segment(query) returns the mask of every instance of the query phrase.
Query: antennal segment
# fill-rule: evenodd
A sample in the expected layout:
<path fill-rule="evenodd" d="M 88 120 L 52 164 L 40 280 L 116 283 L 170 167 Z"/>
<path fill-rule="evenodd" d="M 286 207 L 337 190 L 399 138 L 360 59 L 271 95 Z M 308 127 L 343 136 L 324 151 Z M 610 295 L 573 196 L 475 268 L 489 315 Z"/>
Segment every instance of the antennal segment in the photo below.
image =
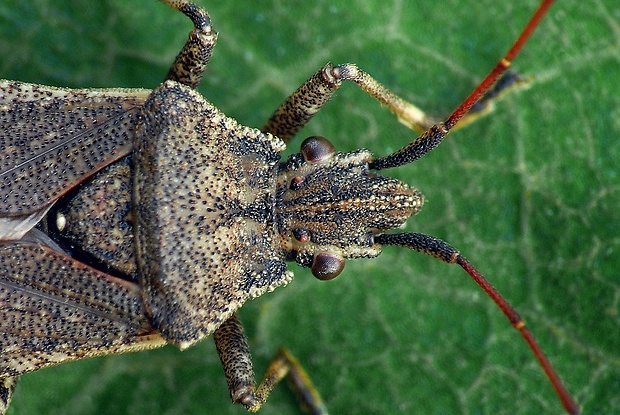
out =
<path fill-rule="evenodd" d="M 370 168 L 377 170 L 401 166 L 415 161 L 439 145 L 448 133 L 463 117 L 482 96 L 504 74 L 547 12 L 555 0 L 543 0 L 513 45 L 506 54 L 486 77 L 445 121 L 433 126 L 415 140 L 399 150 L 387 156 L 378 158 L 370 163 Z"/>
<path fill-rule="evenodd" d="M 548 378 L 566 411 L 572 415 L 579 414 L 579 408 L 563 385 L 559 377 L 532 334 L 526 326 L 524 321 L 516 311 L 476 268 L 454 248 L 442 240 L 428 235 L 417 233 L 399 233 L 397 234 L 384 234 L 375 236 L 375 242 L 381 245 L 393 245 L 405 247 L 434 257 L 448 263 L 460 265 L 465 271 L 485 292 L 496 304 L 510 321 L 514 328 L 518 330 L 532 351 Z"/>

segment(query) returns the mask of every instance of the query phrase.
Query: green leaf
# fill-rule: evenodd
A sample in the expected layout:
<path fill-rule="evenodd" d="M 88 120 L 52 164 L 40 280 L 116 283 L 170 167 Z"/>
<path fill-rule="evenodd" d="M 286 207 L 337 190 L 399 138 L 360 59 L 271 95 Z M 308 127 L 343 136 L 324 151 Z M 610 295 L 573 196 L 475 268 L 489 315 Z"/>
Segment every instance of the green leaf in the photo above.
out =
<path fill-rule="evenodd" d="M 529 89 L 510 94 L 489 116 L 453 134 L 438 149 L 412 165 L 386 172 L 421 189 L 427 198 L 426 208 L 408 222 L 407 229 L 435 235 L 458 247 L 521 313 L 584 413 L 605 414 L 620 412 L 620 237 L 620 166 L 620 66 L 619 62 L 620 10 L 616 0 L 585 1 L 567 0 L 556 3 L 513 66 L 520 73 L 534 77 Z M 291 266 L 298 276 L 293 283 L 249 303 L 240 311 L 250 339 L 259 378 L 277 347 L 286 345 L 304 365 L 333 413 L 508 414 L 563 413 L 559 402 L 524 342 L 498 310 L 460 269 L 406 250 L 388 247 L 378 259 L 350 261 L 341 276 L 332 282 L 317 282 L 308 271 Z M 443 116 L 456 107 L 507 50 L 538 3 L 488 0 L 424 2 L 359 0 L 234 2 L 213 0 L 199 3 L 208 9 L 221 38 L 200 91 L 225 112 L 245 124 L 258 127 L 290 92 L 327 61 L 356 63 L 394 91 L 429 112 Z M 161 81 L 191 26 L 185 17 L 154 1 L 6 0 L 0 4 L 0 77 L 67 87 L 154 87 Z M 171 346 L 155 351 L 81 361 L 22 376 L 17 388 L 11 414 L 165 414 L 244 413 L 243 408 L 230 404 L 224 377 L 212 342 L 208 340 L 183 353 Z M 365 146 L 382 156 L 412 140 L 415 136 L 353 85 L 346 85 L 301 135 L 326 135 L 342 152 Z M 264 414 L 298 413 L 297 403 L 286 387 L 278 385 L 263 410 Z"/>

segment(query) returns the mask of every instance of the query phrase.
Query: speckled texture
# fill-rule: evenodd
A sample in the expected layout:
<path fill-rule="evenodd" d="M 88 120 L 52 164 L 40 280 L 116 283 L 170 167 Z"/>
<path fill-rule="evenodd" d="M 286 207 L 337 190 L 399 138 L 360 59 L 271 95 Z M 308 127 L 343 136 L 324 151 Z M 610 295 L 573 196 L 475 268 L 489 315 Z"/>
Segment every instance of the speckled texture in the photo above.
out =
<path fill-rule="evenodd" d="M 183 48 L 176 58 L 167 75 L 165 80 L 173 80 L 193 88 L 197 87 L 202 79 L 208 62 L 209 62 L 213 48 L 217 40 L 217 33 L 212 30 L 210 18 L 206 11 L 192 3 L 184 1 L 164 0 L 170 6 L 182 12 L 191 19 L 194 24 L 194 28 L 190 33 L 186 42 Z"/>
<path fill-rule="evenodd" d="M 135 284 L 106 275 L 51 249 L 28 243 L 0 244 L 0 319 L 2 323 L 0 327 L 0 379 L 36 370 L 46 366 L 86 357 L 155 347 L 165 344 L 148 320 L 140 295 L 139 287 Z"/>
<path fill-rule="evenodd" d="M 3 414 L 7 411 L 8 407 L 10 404 L 14 390 L 16 385 L 17 379 L 16 377 L 6 376 L 8 377 L 0 377 L 0 413 Z"/>
<path fill-rule="evenodd" d="M 50 212 L 50 227 L 61 241 L 72 246 L 74 256 L 81 255 L 83 261 L 98 262 L 106 272 L 113 272 L 133 281 L 137 281 L 137 269 L 135 259 L 133 224 L 131 157 L 125 157 L 99 172 L 76 191 L 72 197 L 62 198 Z"/>
<path fill-rule="evenodd" d="M 0 164 L 0 214 L 8 216 L 22 215 L 42 209 L 74 186 L 79 181 L 131 151 L 135 119 L 138 109 L 148 94 L 148 90 L 73 90 L 2 80 L 0 86 L 0 151 L 3 155 Z"/>
<path fill-rule="evenodd" d="M 210 334 L 248 299 L 262 294 L 288 282 L 293 276 L 286 268 L 273 218 L 275 201 L 275 181 L 279 152 L 285 147 L 281 140 L 252 128 L 241 126 L 215 108 L 196 92 L 173 81 L 168 81 L 153 93 L 146 102 L 143 113 L 144 120 L 138 129 L 134 155 L 136 169 L 134 199 L 137 222 L 136 232 L 138 265 L 145 300 L 154 324 L 167 339 L 183 348 Z"/>
<path fill-rule="evenodd" d="M 380 246 L 374 243 L 373 234 L 396 228 L 402 224 L 423 206 L 423 197 L 418 191 L 397 180 L 368 171 L 368 163 L 373 157 L 367 149 L 348 153 L 335 153 L 330 157 L 318 162 L 306 162 L 300 154 L 293 154 L 282 167 L 278 176 L 278 202 L 276 213 L 283 246 L 289 260 L 296 260 L 301 266 L 310 267 L 314 256 L 323 252 L 337 255 L 344 258 L 376 257 L 380 252 Z M 308 240 L 299 240 L 295 233 L 301 229 L 309 235 Z"/>
<path fill-rule="evenodd" d="M 205 12 L 186 2 L 169 0 L 169 4 L 189 15 L 196 27 L 163 84 L 157 90 L 68 90 L 7 81 L 0 82 L 0 151 L 5 154 L 0 170 L 0 240 L 4 240 L 2 228 L 22 222 L 26 231 L 60 196 L 68 196 L 59 210 L 67 222 L 61 226 L 75 251 L 90 252 L 98 261 L 84 261 L 38 244 L 42 239 L 1 243 L 0 257 L 0 414 L 8 404 L 17 375 L 51 365 L 86 357 L 146 349 L 172 343 L 184 349 L 214 332 L 233 398 L 255 411 L 290 367 L 297 365 L 290 356 L 271 365 L 266 379 L 256 390 L 247 340 L 234 313 L 244 302 L 289 282 L 294 274 L 286 269 L 286 259 L 309 267 L 317 256 L 344 264 L 344 259 L 379 255 L 374 235 L 397 227 L 422 207 L 422 195 L 400 182 L 368 171 L 372 155 L 366 149 L 344 154 L 334 153 L 332 145 L 315 157 L 297 153 L 279 165 L 285 142 L 271 134 L 237 124 L 191 88 L 199 83 L 217 37 Z M 380 101 L 386 89 L 362 76 L 354 65 L 336 66 L 327 64 L 283 104 L 264 129 L 290 138 L 319 110 L 344 79 L 352 80 Z M 110 269 L 127 279 L 137 275 L 135 283 L 106 274 Z M 133 161 L 112 164 L 131 152 Z M 109 171 L 87 179 L 105 167 Z M 347 78 L 343 69 L 356 72 Z"/>

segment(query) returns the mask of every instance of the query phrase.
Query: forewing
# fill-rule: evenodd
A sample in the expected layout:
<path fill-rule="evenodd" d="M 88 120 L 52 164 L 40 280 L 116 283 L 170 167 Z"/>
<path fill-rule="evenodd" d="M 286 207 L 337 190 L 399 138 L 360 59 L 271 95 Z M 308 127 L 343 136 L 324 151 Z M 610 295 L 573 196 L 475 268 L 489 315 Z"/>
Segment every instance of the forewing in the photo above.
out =
<path fill-rule="evenodd" d="M 0 379 L 15 376 L 47 366 L 87 357 L 145 349 L 160 346 L 165 343 L 151 325 L 144 307 L 138 286 L 100 272 L 48 247 L 29 242 L 25 243 L 4 243 L 0 245 Z"/>
<path fill-rule="evenodd" d="M 17 240 L 33 227 L 53 202 L 76 185 L 100 169 L 129 153 L 132 148 L 136 119 L 140 108 L 150 91 L 138 89 L 71 90 L 5 80 L 0 80 L 0 240 Z"/>

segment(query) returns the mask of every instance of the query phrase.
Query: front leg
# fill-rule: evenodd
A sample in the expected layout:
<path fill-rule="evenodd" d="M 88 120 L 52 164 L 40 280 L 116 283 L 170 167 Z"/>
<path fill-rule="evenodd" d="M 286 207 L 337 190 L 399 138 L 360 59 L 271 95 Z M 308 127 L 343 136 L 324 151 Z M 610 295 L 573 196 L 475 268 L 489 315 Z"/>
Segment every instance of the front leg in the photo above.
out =
<path fill-rule="evenodd" d="M 188 40 L 181 51 L 177 56 L 165 79 L 168 80 L 173 80 L 195 89 L 201 81 L 210 58 L 217 39 L 217 32 L 212 30 L 210 18 L 207 12 L 201 8 L 190 2 L 185 0 L 161 0 L 171 7 L 183 13 L 191 19 L 194 25 L 194 29 L 190 32 Z"/>
<path fill-rule="evenodd" d="M 424 131 L 429 125 L 433 125 L 433 121 L 429 119 L 425 113 L 415 106 L 394 94 L 365 72 L 361 70 L 354 64 L 333 65 L 332 63 L 328 63 L 314 74 L 290 96 L 286 100 L 272 115 L 261 130 L 277 136 L 288 143 L 292 138 L 332 97 L 335 92 L 339 89 L 343 81 L 352 81 L 371 96 L 387 107 L 398 116 L 399 120 L 409 127 L 417 131 Z"/>
<path fill-rule="evenodd" d="M 214 333 L 215 344 L 223 366 L 232 400 L 245 406 L 250 412 L 257 412 L 265 402 L 275 385 L 287 375 L 291 386 L 303 406 L 315 415 L 326 415 L 327 411 L 319 395 L 305 371 L 294 357 L 285 349 L 280 349 L 271 361 L 261 382 L 257 387 L 249 348 L 243 327 L 235 313 L 219 327 Z"/>
<path fill-rule="evenodd" d="M 263 126 L 262 131 L 273 134 L 288 143 L 294 136 L 332 97 L 341 86 L 344 81 L 351 81 L 395 114 L 400 122 L 417 133 L 422 134 L 438 122 L 437 118 L 430 117 L 423 111 L 411 103 L 399 97 L 368 74 L 360 69 L 355 65 L 350 63 L 338 65 L 327 63 L 284 101 Z M 515 73 L 509 72 L 486 94 L 477 103 L 463 118 L 455 128 L 460 128 L 472 122 L 491 111 L 495 102 L 503 96 L 505 92 L 517 87 L 527 86 L 527 80 Z"/>

